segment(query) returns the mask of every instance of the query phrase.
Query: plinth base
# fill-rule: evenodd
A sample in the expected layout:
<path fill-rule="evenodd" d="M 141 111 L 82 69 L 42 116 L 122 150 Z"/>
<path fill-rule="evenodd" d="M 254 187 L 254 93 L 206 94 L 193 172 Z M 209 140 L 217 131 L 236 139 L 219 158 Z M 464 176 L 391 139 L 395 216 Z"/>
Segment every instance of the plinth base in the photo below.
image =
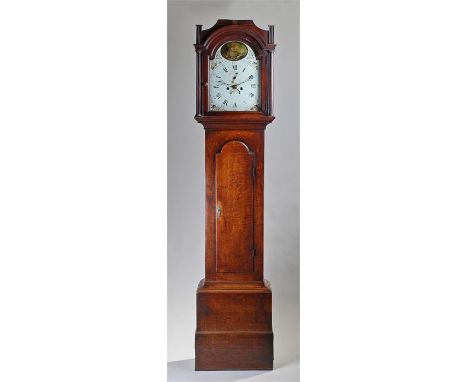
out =
<path fill-rule="evenodd" d="M 197 329 L 195 337 L 195 370 L 271 370 L 273 366 L 273 340 L 271 306 L 272 296 L 268 281 L 257 283 L 205 283 L 204 279 L 200 282 L 197 292 Z"/>

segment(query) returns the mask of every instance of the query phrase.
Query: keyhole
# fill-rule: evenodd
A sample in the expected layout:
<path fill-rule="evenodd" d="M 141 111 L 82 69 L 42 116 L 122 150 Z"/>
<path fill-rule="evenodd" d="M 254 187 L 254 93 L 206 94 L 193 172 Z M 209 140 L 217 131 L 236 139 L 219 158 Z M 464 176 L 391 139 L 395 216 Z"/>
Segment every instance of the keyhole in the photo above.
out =
<path fill-rule="evenodd" d="M 221 216 L 221 207 L 219 206 L 217 206 L 216 211 L 218 217 Z"/>

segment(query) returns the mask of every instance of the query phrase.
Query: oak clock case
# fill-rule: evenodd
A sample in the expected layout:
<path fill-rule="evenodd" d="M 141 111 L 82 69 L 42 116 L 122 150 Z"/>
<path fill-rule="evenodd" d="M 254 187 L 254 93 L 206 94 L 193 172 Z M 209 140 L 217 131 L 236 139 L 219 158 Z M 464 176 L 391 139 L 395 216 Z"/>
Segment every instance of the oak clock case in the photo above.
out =
<path fill-rule="evenodd" d="M 195 50 L 197 59 L 196 108 L 195 118 L 205 128 L 205 172 L 206 190 L 205 213 L 205 277 L 200 281 L 197 291 L 197 327 L 195 335 L 195 370 L 236 370 L 273 369 L 272 293 L 269 282 L 264 279 L 263 228 L 264 152 L 264 133 L 267 125 L 274 120 L 272 105 L 272 57 L 275 46 L 273 25 L 267 30 L 260 29 L 250 20 L 219 20 L 213 27 L 203 30 L 201 25 L 197 25 Z"/>

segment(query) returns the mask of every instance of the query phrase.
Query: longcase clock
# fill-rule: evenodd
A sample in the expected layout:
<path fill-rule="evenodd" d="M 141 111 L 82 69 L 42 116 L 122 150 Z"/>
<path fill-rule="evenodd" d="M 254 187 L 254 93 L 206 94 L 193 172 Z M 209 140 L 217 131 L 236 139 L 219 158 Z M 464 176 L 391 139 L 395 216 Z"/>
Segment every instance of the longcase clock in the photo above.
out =
<path fill-rule="evenodd" d="M 205 278 L 200 281 L 197 291 L 197 327 L 195 337 L 195 370 L 273 369 L 272 294 L 268 281 L 264 279 L 263 229 L 264 151 L 264 133 L 266 126 L 274 120 L 273 111 L 272 55 L 275 47 L 273 25 L 267 30 L 260 29 L 250 20 L 218 20 L 213 27 L 203 30 L 201 24 L 196 27 L 196 119 L 205 128 L 205 176 L 206 180 L 205 239 Z"/>

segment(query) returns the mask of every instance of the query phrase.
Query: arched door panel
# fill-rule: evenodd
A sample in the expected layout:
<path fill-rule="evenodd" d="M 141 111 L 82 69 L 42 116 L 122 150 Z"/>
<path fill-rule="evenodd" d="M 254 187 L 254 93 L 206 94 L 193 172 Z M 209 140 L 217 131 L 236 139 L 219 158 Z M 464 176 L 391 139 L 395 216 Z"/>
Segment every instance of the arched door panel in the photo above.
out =
<path fill-rule="evenodd" d="M 216 155 L 215 179 L 216 187 L 216 272 L 227 273 L 245 273 L 254 272 L 254 180 L 255 182 L 254 171 L 255 160 L 254 155 L 242 141 L 230 141 L 224 145 Z"/>

